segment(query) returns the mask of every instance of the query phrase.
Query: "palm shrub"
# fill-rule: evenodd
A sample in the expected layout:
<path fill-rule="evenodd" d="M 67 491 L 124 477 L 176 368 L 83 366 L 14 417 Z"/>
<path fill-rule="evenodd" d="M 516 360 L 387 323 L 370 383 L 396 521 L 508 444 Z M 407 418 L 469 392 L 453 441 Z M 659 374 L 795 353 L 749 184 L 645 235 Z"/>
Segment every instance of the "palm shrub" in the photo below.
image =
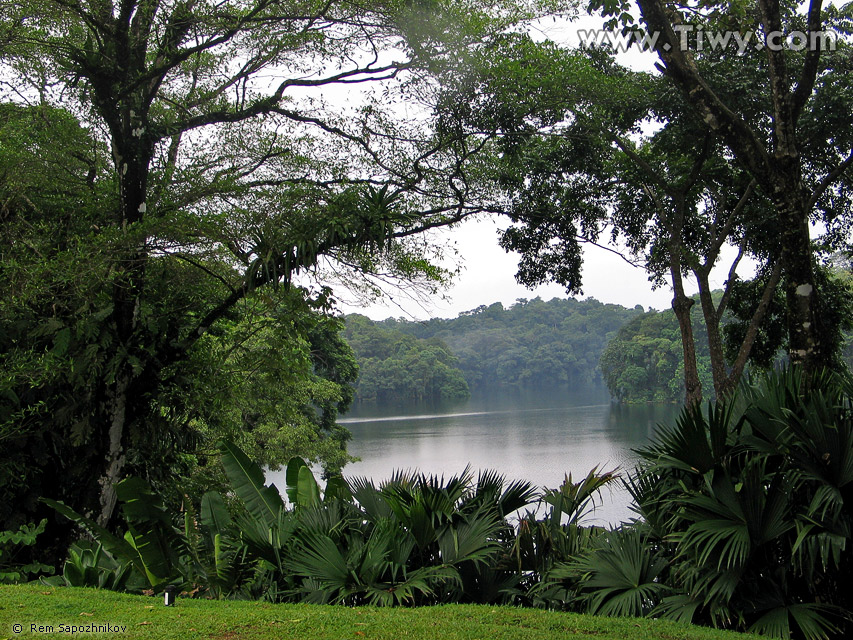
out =
<path fill-rule="evenodd" d="M 652 445 L 638 451 L 642 461 L 629 484 L 642 519 L 649 551 L 663 556 L 668 564 L 657 579 L 673 590 L 656 605 L 653 614 L 685 620 L 753 631 L 772 636 L 813 639 L 843 636 L 849 630 L 850 590 L 843 578 L 851 569 L 850 531 L 853 482 L 853 411 L 850 379 L 829 373 L 806 384 L 798 371 L 788 370 L 741 389 L 737 397 L 709 405 L 704 412 L 697 406 L 685 408 L 674 426 L 662 427 Z"/>
<path fill-rule="evenodd" d="M 116 486 L 126 531 L 117 535 L 58 502 L 44 501 L 87 531 L 97 543 L 80 542 L 71 549 L 62 573 L 51 582 L 131 591 L 160 590 L 171 584 L 201 596 L 262 598 L 274 601 L 386 605 L 421 605 L 454 602 L 545 604 L 565 607 L 579 595 L 577 575 L 569 588 L 560 572 L 564 564 L 581 556 L 603 531 L 580 522 L 593 507 L 598 491 L 617 476 L 595 470 L 576 484 L 569 476 L 560 488 L 539 494 L 527 481 L 508 482 L 499 474 L 486 470 L 475 477 L 469 469 L 450 478 L 398 472 L 378 486 L 368 479 L 331 477 L 322 490 L 306 462 L 296 457 L 288 463 L 286 501 L 274 485 L 266 485 L 263 470 L 232 442 L 220 443 L 221 461 L 231 488 L 227 496 L 211 491 L 202 495 L 197 514 L 189 502 L 180 517 L 170 513 L 145 481 L 130 477 Z M 542 521 L 529 511 L 515 528 L 508 517 L 538 499 L 550 510 Z"/>
<path fill-rule="evenodd" d="M 279 601 L 388 605 L 470 601 L 491 602 L 507 599 L 515 575 L 499 568 L 501 558 L 512 543 L 514 534 L 505 516 L 529 504 L 536 496 L 528 482 L 505 483 L 501 475 L 483 471 L 475 481 L 469 470 L 448 479 L 416 473 L 397 473 L 379 486 L 364 478 L 346 482 L 340 477 L 330 478 L 322 492 L 309 467 L 299 459 L 291 460 L 286 471 L 288 506 L 274 485 L 266 486 L 262 470 L 232 443 L 222 443 L 222 462 L 234 492 L 242 503 L 235 521 L 248 555 L 259 563 L 252 594 Z"/>
<path fill-rule="evenodd" d="M 362 479 L 347 483 L 340 477 L 330 478 L 322 491 L 308 466 L 296 457 L 287 466 L 287 503 L 274 485 L 266 485 L 263 470 L 232 442 L 220 443 L 221 460 L 232 491 L 228 497 L 212 491 L 203 495 L 197 515 L 189 503 L 181 518 L 169 513 L 147 483 L 138 478 L 128 478 L 115 486 L 126 526 L 123 534 L 112 533 L 61 503 L 45 499 L 46 503 L 84 529 L 97 543 L 81 542 L 71 548 L 62 573 L 52 583 L 90 586 L 124 591 L 160 590 L 171 584 L 206 597 L 250 597 L 281 601 L 389 605 L 469 601 L 494 602 L 508 599 L 516 575 L 499 567 L 515 537 L 506 515 L 529 504 L 536 494 L 527 482 L 505 483 L 502 477 L 492 472 L 481 473 L 475 482 L 470 471 L 446 480 L 432 476 L 399 473 L 378 487 Z"/>
<path fill-rule="evenodd" d="M 372 481 L 362 478 L 352 479 L 350 486 L 368 529 L 368 540 L 381 531 L 380 541 L 393 537 L 396 557 L 392 565 L 399 575 L 427 581 L 429 588 L 420 588 L 406 603 L 425 604 L 443 602 L 499 602 L 511 599 L 517 579 L 516 574 L 501 565 L 513 542 L 514 532 L 507 520 L 507 515 L 531 503 L 536 494 L 530 484 L 525 482 L 506 483 L 503 477 L 491 471 L 481 472 L 475 482 L 471 471 L 467 469 L 461 474 L 448 478 L 412 473 L 398 472 L 378 487 Z M 394 585 L 393 593 L 398 593 L 401 587 Z"/>
<path fill-rule="evenodd" d="M 388 605 L 414 602 L 416 598 L 433 597 L 436 583 L 455 577 L 446 566 L 428 567 L 419 571 L 411 566 L 410 555 L 413 546 L 408 532 L 391 520 L 389 508 L 385 518 L 371 518 L 357 503 L 349 486 L 339 477 L 330 478 L 322 492 L 306 462 L 298 458 L 291 459 L 286 472 L 288 506 L 274 485 L 265 486 L 263 470 L 232 443 L 224 442 L 221 446 L 223 465 L 235 495 L 241 500 L 235 523 L 248 556 L 256 562 L 257 573 L 248 588 L 251 595 L 275 601 Z"/>
<path fill-rule="evenodd" d="M 311 508 L 301 513 L 300 523 L 295 535 L 296 543 L 286 563 L 287 568 L 299 579 L 298 587 L 292 591 L 293 600 L 316 603 L 395 605 L 432 602 L 441 583 L 458 579 L 457 573 L 449 562 L 418 566 L 413 563 L 415 539 L 395 518 L 384 518 L 372 523 L 361 520 L 359 510 L 336 499 L 328 504 Z"/>
<path fill-rule="evenodd" d="M 583 478 L 575 483 L 570 473 L 558 489 L 544 489 L 540 504 L 546 507 L 545 517 L 539 520 L 534 512 L 529 512 L 520 520 L 510 558 L 520 578 L 519 602 L 527 605 L 565 609 L 578 609 L 579 574 L 569 566 L 594 547 L 595 540 L 605 532 L 601 527 L 582 525 L 583 520 L 593 511 L 600 491 L 618 478 L 616 471 L 600 472 L 595 467 Z"/>
<path fill-rule="evenodd" d="M 556 567 L 550 578 L 576 579 L 577 583 L 578 603 L 582 611 L 600 615 L 638 617 L 650 614 L 670 589 L 661 579 L 666 569 L 666 559 L 650 545 L 646 534 L 641 527 L 626 526 L 605 532 L 595 538 L 589 548 L 572 562 Z"/>

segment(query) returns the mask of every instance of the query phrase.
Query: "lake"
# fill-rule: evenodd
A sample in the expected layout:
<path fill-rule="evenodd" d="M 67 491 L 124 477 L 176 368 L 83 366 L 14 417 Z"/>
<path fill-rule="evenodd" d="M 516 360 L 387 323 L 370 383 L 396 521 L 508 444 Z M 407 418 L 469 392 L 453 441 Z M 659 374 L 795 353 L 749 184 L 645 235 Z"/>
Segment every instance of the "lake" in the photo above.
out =
<path fill-rule="evenodd" d="M 495 469 L 509 480 L 525 479 L 540 487 L 557 488 L 569 472 L 576 482 L 596 466 L 601 470 L 630 469 L 635 459 L 631 449 L 647 444 L 659 422 L 672 420 L 678 411 L 674 405 L 651 405 L 629 406 L 611 404 L 606 390 L 594 389 L 572 393 L 510 393 L 488 397 L 476 397 L 464 403 L 451 406 L 359 407 L 339 421 L 353 432 L 348 451 L 361 460 L 344 468 L 344 476 L 365 476 L 381 482 L 397 469 L 418 469 L 426 474 L 449 475 L 461 473 L 469 463 L 473 469 Z M 633 515 L 628 506 L 630 496 L 621 486 L 603 490 L 601 503 L 590 522 L 615 525 Z M 280 489 L 284 487 L 284 475 L 283 471 L 267 475 Z"/>

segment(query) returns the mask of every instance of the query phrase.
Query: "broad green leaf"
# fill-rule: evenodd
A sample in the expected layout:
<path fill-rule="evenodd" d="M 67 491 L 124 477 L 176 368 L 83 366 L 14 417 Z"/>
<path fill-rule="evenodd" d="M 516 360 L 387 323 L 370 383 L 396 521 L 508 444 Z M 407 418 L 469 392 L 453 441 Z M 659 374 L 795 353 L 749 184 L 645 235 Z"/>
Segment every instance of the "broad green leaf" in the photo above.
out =
<path fill-rule="evenodd" d="M 202 526 L 210 532 L 218 535 L 233 526 L 233 522 L 222 497 L 218 492 L 210 491 L 204 494 L 202 498 L 200 516 Z"/>
<path fill-rule="evenodd" d="M 220 445 L 223 466 L 235 492 L 241 498 L 252 517 L 264 523 L 268 526 L 272 526 L 277 522 L 279 512 L 285 508 L 281 496 L 273 483 L 267 487 L 264 483 L 265 479 L 262 469 L 252 461 L 233 442 L 223 441 Z"/>
<path fill-rule="evenodd" d="M 316 506 L 320 501 L 320 492 L 319 487 L 310 468 L 306 466 L 299 467 L 298 478 L 298 484 L 296 497 L 297 499 L 296 504 L 302 507 Z"/>

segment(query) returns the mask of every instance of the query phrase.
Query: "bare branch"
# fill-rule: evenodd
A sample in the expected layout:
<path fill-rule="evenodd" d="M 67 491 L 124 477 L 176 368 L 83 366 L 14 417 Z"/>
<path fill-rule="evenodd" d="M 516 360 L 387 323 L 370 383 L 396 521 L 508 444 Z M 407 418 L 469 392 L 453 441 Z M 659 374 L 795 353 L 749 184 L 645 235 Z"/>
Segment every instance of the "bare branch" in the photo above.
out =
<path fill-rule="evenodd" d="M 728 274 L 723 294 L 718 305 L 716 312 L 717 318 L 721 318 L 727 307 L 731 294 L 733 288 L 734 280 L 737 268 L 745 252 L 745 240 L 738 247 L 738 253 L 731 265 Z"/>
<path fill-rule="evenodd" d="M 792 116 L 795 122 L 799 119 L 802 110 L 813 91 L 819 69 L 819 60 L 822 53 L 819 46 L 812 46 L 807 48 L 806 57 L 792 99 Z M 808 13 L 807 24 L 807 35 L 809 42 L 814 42 L 812 36 L 818 34 L 821 30 L 821 20 L 822 0 L 811 0 Z"/>

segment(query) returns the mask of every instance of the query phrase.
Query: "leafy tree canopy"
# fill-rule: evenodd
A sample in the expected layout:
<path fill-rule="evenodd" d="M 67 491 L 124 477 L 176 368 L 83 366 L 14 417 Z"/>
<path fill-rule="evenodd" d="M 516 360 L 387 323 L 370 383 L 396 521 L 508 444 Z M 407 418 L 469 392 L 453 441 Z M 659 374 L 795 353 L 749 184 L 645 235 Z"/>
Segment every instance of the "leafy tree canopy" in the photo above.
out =
<path fill-rule="evenodd" d="M 448 125 L 494 140 L 495 168 L 491 177 L 508 196 L 507 213 L 515 224 L 503 234 L 502 246 L 520 253 L 518 280 L 531 285 L 553 280 L 575 293 L 581 289 L 581 243 L 618 240 L 648 271 L 655 285 L 670 280 L 674 291 L 673 304 L 681 329 L 687 399 L 701 398 L 690 318 L 691 301 L 684 292 L 683 276 L 691 271 L 699 282 L 711 358 L 714 390 L 719 394 L 731 391 L 744 367 L 767 304 L 759 295 L 740 353 L 729 371 L 726 366 L 719 326 L 729 295 L 712 305 L 708 277 L 727 241 L 740 249 L 731 272 L 746 253 L 767 265 L 767 299 L 781 278 L 786 290 L 786 329 L 793 358 L 831 363 L 833 343 L 821 339 L 832 331 L 821 308 L 807 221 L 820 219 L 829 230 L 820 240 L 828 249 L 846 241 L 849 219 L 850 127 L 826 110 L 850 112 L 838 99 L 850 88 L 845 79 L 849 63 L 849 11 L 812 7 L 807 28 L 794 11 L 785 8 L 780 19 L 791 29 L 815 30 L 817 24 L 839 38 L 836 49 L 769 51 L 750 48 L 741 53 L 696 45 L 699 30 L 758 30 L 755 14 L 728 16 L 709 5 L 700 10 L 670 2 L 652 27 L 642 6 L 644 24 L 658 35 L 663 74 L 634 72 L 619 65 L 606 47 L 572 52 L 516 34 L 497 41 L 474 62 L 469 77 L 448 88 L 442 111 Z M 662 33 L 661 20 L 692 28 L 688 49 L 670 32 Z M 633 22 L 626 3 L 606 3 L 605 11 L 625 24 Z M 794 92 L 777 80 L 786 63 L 799 84 Z M 796 287 L 804 283 L 809 295 L 797 297 Z M 797 104 L 792 112 L 779 105 Z"/>
<path fill-rule="evenodd" d="M 406 402 L 442 402 L 462 400 L 469 398 L 469 387 L 458 367 L 458 360 L 443 341 L 437 338 L 419 339 L 393 327 L 384 327 L 361 315 L 351 314 L 346 317 L 346 330 L 344 335 L 358 362 L 359 376 L 355 391 L 358 401 L 386 404 Z"/>
<path fill-rule="evenodd" d="M 426 322 L 414 322 L 402 319 L 388 319 L 369 326 L 364 318 L 347 316 L 347 333 L 364 374 L 366 370 L 372 371 L 377 354 L 392 352 L 406 342 L 400 335 L 412 336 L 430 344 L 446 344 L 455 359 L 469 387 L 479 392 L 497 391 L 506 389 L 569 388 L 596 386 L 602 383 L 598 362 L 605 345 L 624 323 L 642 311 L 642 306 L 631 310 L 612 304 L 603 304 L 597 300 L 553 299 L 547 302 L 538 298 L 530 300 L 521 299 L 507 309 L 500 302 L 476 308 L 451 319 L 434 318 Z M 377 376 L 391 380 L 403 374 L 375 361 Z"/>
<path fill-rule="evenodd" d="M 490 193 L 477 191 L 467 174 L 478 170 L 465 139 L 444 134 L 428 117 L 436 82 L 468 50 L 530 12 L 509 2 L 418 3 L 148 1 L 72 3 L 50 0 L 0 1 L 0 68 L 4 119 L 2 136 L 4 271 L 4 435 L 30 457 L 3 459 L 12 475 L 27 465 L 27 492 L 17 493 L 10 509 L 17 516 L 34 509 L 33 494 L 60 498 L 109 527 L 116 503 L 115 486 L 128 472 L 155 479 L 167 477 L 212 436 L 242 428 L 252 434 L 249 449 L 272 464 L 292 445 L 335 466 L 345 459 L 333 416 L 348 403 L 347 384 L 355 374 L 349 354 L 337 337 L 337 322 L 323 317 L 335 303 L 324 283 L 327 276 L 372 291 L 374 276 L 407 278 L 434 284 L 446 275 L 425 260 L 425 245 L 407 238 L 488 207 Z M 400 108 L 402 98 L 422 107 Z"/>

